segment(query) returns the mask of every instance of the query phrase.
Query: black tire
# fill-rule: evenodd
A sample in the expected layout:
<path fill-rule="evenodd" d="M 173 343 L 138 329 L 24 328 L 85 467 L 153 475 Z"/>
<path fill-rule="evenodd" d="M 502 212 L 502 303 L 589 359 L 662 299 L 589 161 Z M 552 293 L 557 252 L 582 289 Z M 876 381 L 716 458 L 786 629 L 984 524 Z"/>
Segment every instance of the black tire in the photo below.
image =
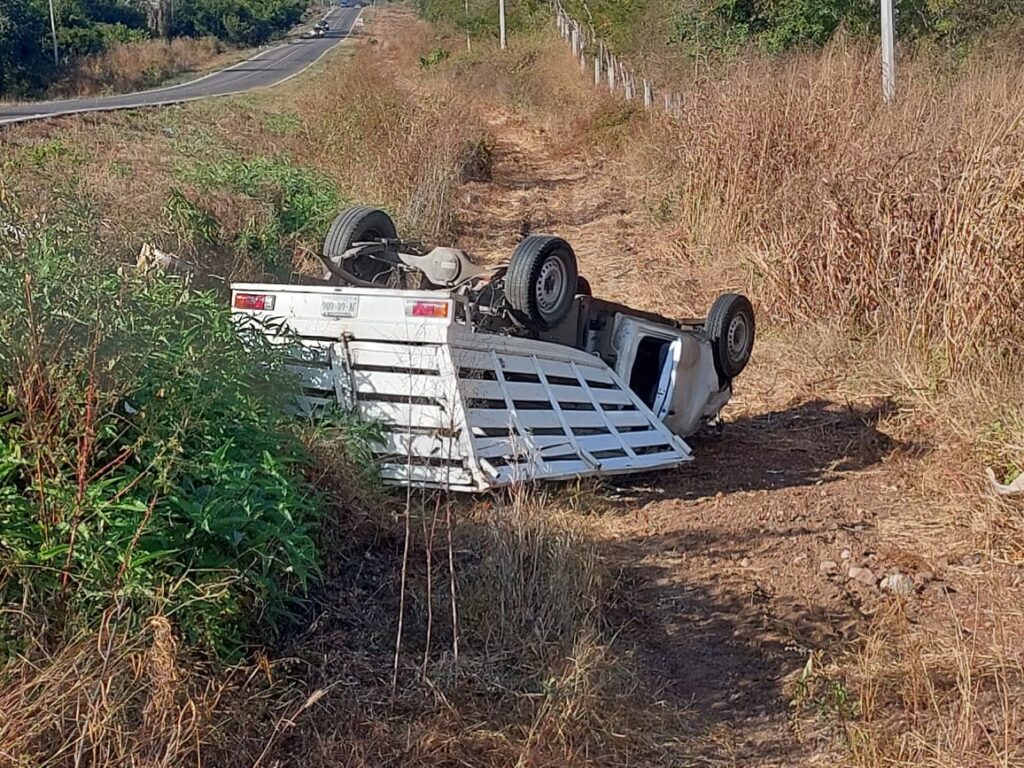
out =
<path fill-rule="evenodd" d="M 721 383 L 725 385 L 741 373 L 749 361 L 753 347 L 755 331 L 754 311 L 750 302 L 744 295 L 730 293 L 719 296 L 713 304 L 705 323 L 705 330 L 711 342 L 715 367 Z"/>
<path fill-rule="evenodd" d="M 578 268 L 575 255 L 570 245 L 561 238 L 545 235 L 531 235 L 520 242 L 510 262 L 505 278 L 505 294 L 516 320 L 530 328 L 545 330 L 550 329 L 566 317 L 574 302 L 578 281 Z"/>
<path fill-rule="evenodd" d="M 391 217 L 384 211 L 366 206 L 354 206 L 346 209 L 335 218 L 325 238 L 323 253 L 325 258 L 337 264 L 343 254 L 357 242 L 397 238 L 397 230 Z M 370 257 L 360 257 L 346 265 L 349 272 L 361 280 L 372 282 L 381 274 L 388 271 L 388 266 Z M 324 278 L 333 282 L 338 279 L 330 270 L 324 267 Z"/>

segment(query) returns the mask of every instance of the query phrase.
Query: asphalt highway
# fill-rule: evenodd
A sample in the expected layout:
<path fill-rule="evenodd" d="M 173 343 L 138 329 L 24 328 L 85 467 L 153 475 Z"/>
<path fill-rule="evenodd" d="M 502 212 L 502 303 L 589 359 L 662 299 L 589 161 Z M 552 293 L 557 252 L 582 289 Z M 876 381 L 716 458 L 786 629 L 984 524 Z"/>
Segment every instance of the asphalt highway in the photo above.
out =
<path fill-rule="evenodd" d="M 319 59 L 342 40 L 350 35 L 361 13 L 361 8 L 334 7 L 324 15 L 330 26 L 323 38 L 296 38 L 261 51 L 247 60 L 197 79 L 176 85 L 128 94 L 41 102 L 0 103 L 0 124 L 42 119 L 62 115 L 166 105 L 238 93 L 273 86 L 299 74 Z"/>

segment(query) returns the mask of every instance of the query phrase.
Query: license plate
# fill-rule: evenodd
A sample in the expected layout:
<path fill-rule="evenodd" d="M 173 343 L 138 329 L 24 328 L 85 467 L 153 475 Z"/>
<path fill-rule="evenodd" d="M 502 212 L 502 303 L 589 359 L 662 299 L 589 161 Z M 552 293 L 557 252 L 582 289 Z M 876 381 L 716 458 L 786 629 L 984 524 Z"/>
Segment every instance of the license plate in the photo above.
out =
<path fill-rule="evenodd" d="M 327 317 L 355 317 L 358 312 L 359 296 L 338 296 L 336 297 L 323 297 L 321 305 L 321 315 Z"/>

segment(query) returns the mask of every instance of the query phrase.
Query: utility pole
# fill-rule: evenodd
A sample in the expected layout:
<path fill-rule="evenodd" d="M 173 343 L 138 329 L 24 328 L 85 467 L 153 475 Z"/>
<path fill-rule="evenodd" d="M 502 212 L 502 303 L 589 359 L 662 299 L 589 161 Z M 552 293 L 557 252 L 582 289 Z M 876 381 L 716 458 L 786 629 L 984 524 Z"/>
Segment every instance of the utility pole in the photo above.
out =
<path fill-rule="evenodd" d="M 55 16 L 53 0 L 49 0 L 49 7 L 51 26 L 53 48 L 54 60 L 56 66 L 59 66 L 59 61 L 58 46 L 55 20 Z"/>
<path fill-rule="evenodd" d="M 893 0 L 880 0 L 881 9 L 882 65 L 882 90 L 884 102 L 889 103 L 894 99 L 896 87 L 895 74 L 894 19 Z"/>
<path fill-rule="evenodd" d="M 505 4 L 505 0 L 499 0 L 500 31 L 500 47 L 504 50 L 507 44 L 506 33 Z"/>

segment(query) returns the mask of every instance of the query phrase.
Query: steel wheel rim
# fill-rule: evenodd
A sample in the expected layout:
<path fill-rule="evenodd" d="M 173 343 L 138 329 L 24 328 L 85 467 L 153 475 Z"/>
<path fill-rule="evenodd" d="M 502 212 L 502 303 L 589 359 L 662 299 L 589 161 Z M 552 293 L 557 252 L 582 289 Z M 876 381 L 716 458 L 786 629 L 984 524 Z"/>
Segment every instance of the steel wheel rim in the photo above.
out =
<path fill-rule="evenodd" d="M 560 258 L 549 258 L 543 263 L 539 272 L 535 290 L 535 296 L 539 311 L 546 316 L 554 313 L 564 295 L 567 278 L 567 271 Z"/>
<path fill-rule="evenodd" d="M 746 319 L 741 313 L 732 318 L 729 324 L 727 335 L 727 348 L 730 360 L 739 363 L 742 359 L 746 352 L 749 336 L 749 327 Z"/>

